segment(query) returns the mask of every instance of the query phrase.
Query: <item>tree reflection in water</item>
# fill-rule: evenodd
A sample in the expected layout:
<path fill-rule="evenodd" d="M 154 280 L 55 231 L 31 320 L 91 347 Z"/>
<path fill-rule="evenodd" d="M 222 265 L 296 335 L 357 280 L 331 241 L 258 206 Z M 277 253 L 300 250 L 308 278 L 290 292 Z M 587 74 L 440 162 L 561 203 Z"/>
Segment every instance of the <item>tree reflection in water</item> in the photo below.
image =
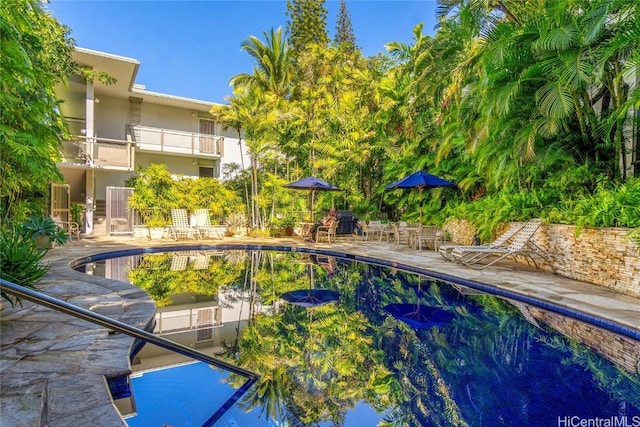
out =
<path fill-rule="evenodd" d="M 251 305 L 249 322 L 238 324 L 236 339 L 227 343 L 225 358 L 262 375 L 240 403 L 245 409 L 260 408 L 264 416 L 295 425 L 344 425 L 351 409 L 363 402 L 380 413 L 381 424 L 442 426 L 453 425 L 495 426 L 500 425 L 553 425 L 562 414 L 575 414 L 583 417 L 616 415 L 622 407 L 629 416 L 640 413 L 640 381 L 637 374 L 624 371 L 582 346 L 542 326 L 531 325 L 508 300 L 482 294 L 470 295 L 462 289 L 390 268 L 332 259 L 331 272 L 304 254 L 263 251 L 239 251 L 248 254 L 239 262 L 211 262 L 205 272 L 196 273 L 206 282 L 195 286 L 194 270 L 172 271 L 157 258 L 146 261 L 154 273 L 135 273 L 130 275 L 161 301 L 174 289 L 199 289 L 205 293 L 250 294 L 248 301 L 238 297 L 237 303 Z M 445 324 L 417 330 L 385 312 L 387 305 L 404 303 L 434 307 L 452 315 Z M 341 298 L 334 303 L 312 308 L 299 307 L 282 301 L 279 296 L 289 291 L 308 288 L 311 279 L 315 288 L 338 292 Z M 162 270 L 169 274 L 163 278 L 154 276 Z"/>

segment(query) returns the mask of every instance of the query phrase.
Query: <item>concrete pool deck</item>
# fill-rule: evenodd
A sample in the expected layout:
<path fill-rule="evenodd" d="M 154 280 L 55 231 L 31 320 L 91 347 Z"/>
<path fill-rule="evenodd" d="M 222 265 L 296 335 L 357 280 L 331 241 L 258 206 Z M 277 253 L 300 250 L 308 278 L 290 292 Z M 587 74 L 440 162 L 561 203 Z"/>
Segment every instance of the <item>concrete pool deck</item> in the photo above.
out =
<path fill-rule="evenodd" d="M 202 241 L 184 240 L 177 242 L 170 240 L 153 241 L 121 237 L 91 237 L 69 243 L 51 250 L 45 259 L 52 267 L 36 289 L 44 293 L 142 329 L 149 326 L 154 316 L 155 306 L 146 293 L 128 284 L 73 271 L 68 266 L 72 260 L 99 253 L 146 247 L 205 244 L 281 246 L 328 250 L 358 258 L 375 258 L 389 263 L 429 270 L 437 275 L 453 276 L 464 281 L 479 283 L 526 299 L 532 298 L 591 316 L 640 334 L 640 299 L 616 293 L 598 286 L 569 279 L 543 271 L 508 262 L 502 262 L 480 271 L 444 260 L 437 252 L 393 248 L 389 243 L 354 240 L 342 240 L 335 244 L 309 244 L 293 238 L 246 238 Z M 0 418 L 2 425 L 23 426 L 109 426 L 126 425 L 111 401 L 105 378 L 128 373 L 131 338 L 121 334 L 114 334 L 102 327 L 24 300 L 22 306 L 11 307 L 6 304 L 0 312 Z"/>

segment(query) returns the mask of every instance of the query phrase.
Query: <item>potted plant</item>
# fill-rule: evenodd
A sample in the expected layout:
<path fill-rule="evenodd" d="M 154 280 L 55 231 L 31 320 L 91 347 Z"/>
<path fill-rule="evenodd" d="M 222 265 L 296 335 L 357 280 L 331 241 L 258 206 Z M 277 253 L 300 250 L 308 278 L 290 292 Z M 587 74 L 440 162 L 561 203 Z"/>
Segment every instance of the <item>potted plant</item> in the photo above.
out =
<path fill-rule="evenodd" d="M 286 214 L 280 221 L 280 225 L 283 231 L 283 235 L 286 236 L 292 236 L 294 232 L 294 228 L 298 220 L 296 216 L 292 214 Z"/>
<path fill-rule="evenodd" d="M 149 237 L 154 240 L 158 239 L 162 239 L 164 232 L 165 227 L 168 225 L 168 221 L 164 218 L 160 212 L 154 211 L 150 217 L 146 222 L 146 224 L 149 229 Z"/>
<path fill-rule="evenodd" d="M 25 239 L 33 240 L 39 249 L 50 249 L 54 243 L 63 244 L 67 241 L 68 236 L 64 230 L 57 226 L 51 217 L 47 216 L 32 216 L 25 221 L 21 226 L 19 233 Z"/>

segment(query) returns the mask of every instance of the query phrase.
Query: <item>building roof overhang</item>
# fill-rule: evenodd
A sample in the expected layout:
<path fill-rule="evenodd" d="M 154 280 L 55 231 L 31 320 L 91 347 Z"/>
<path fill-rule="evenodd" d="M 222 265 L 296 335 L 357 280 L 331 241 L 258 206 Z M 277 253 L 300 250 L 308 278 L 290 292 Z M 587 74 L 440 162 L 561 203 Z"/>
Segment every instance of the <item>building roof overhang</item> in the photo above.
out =
<path fill-rule="evenodd" d="M 96 80 L 94 84 L 95 96 L 111 96 L 119 98 L 127 98 L 134 97 L 150 103 L 208 112 L 214 103 L 207 101 L 149 91 L 142 85 L 135 83 L 140 62 L 135 59 L 111 54 L 79 47 L 74 47 L 73 58 L 80 67 L 89 67 L 94 70 L 106 73 L 116 79 L 116 83 L 108 85 Z M 73 78 L 69 84 L 73 84 Z"/>

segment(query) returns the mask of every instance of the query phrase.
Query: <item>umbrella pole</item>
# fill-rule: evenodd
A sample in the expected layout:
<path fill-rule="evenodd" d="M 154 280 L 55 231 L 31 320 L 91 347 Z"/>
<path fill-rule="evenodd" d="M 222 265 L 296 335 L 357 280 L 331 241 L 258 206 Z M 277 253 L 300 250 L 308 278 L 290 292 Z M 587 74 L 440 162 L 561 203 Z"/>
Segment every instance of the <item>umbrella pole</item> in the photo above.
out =
<path fill-rule="evenodd" d="M 312 224 L 314 221 L 314 202 L 315 190 L 312 190 L 311 193 L 311 210 L 310 215 Z"/>
<path fill-rule="evenodd" d="M 423 225 L 423 196 L 422 192 L 423 188 L 421 185 L 419 188 L 418 186 L 419 191 L 419 195 L 420 201 L 419 209 L 420 227 Z"/>

